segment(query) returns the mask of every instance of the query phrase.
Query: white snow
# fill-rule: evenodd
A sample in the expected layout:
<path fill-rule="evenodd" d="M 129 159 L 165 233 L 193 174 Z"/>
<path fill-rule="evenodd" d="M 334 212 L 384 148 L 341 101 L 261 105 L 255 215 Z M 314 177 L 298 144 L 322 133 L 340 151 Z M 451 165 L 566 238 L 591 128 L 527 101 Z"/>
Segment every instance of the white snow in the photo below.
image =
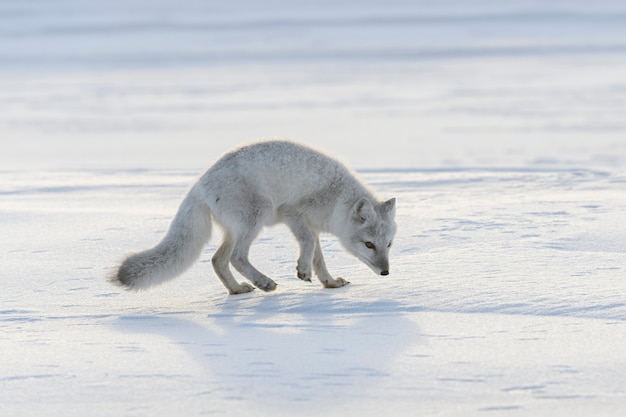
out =
<path fill-rule="evenodd" d="M 626 6 L 620 1 L 451 1 L 227 2 L 125 0 L 107 2 L 64 0 L 53 2 L 0 2 L 0 290 L 0 414 L 10 416 L 316 416 L 435 415 L 448 416 L 619 416 L 626 407 L 626 228 Z M 125 253 L 151 246 L 161 238 L 190 184 L 223 152 L 243 142 L 268 137 L 293 137 L 328 151 L 359 170 L 359 176 L 382 196 L 398 198 L 398 232 L 392 251 L 390 276 L 379 277 L 345 253 L 331 235 L 322 239 L 330 271 L 351 281 L 348 287 L 329 291 L 295 278 L 296 246 L 285 227 L 267 229 L 252 248 L 252 263 L 279 282 L 276 292 L 229 296 L 214 275 L 209 260 L 221 238 L 217 231 L 200 261 L 178 279 L 146 292 L 127 294 L 104 279 Z"/>

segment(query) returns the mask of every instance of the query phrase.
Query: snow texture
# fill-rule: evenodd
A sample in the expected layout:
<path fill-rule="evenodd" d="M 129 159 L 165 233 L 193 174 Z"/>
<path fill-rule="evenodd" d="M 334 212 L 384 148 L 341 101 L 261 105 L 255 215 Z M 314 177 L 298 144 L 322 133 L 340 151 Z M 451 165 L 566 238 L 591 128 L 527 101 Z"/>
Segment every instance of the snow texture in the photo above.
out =
<path fill-rule="evenodd" d="M 619 416 L 626 407 L 626 281 L 623 274 L 626 261 L 626 6 L 622 1 L 409 1 L 221 2 L 148 0 L 98 1 L 61 0 L 54 2 L 0 1 L 0 290 L 0 414 L 10 416 L 332 416 L 425 415 L 462 416 Z M 266 229 L 252 248 L 251 261 L 279 283 L 276 292 L 229 296 L 212 272 L 210 258 L 221 238 L 217 231 L 198 263 L 178 279 L 142 293 L 124 292 L 104 279 L 126 253 L 149 247 L 160 241 L 187 190 L 207 166 L 235 145 L 268 136 L 295 138 L 325 150 L 349 164 L 383 198 L 397 197 L 398 232 L 392 249 L 390 275 L 381 278 L 344 252 L 333 236 L 322 237 L 329 271 L 352 282 L 333 291 L 295 278 L 297 247 L 285 226 Z"/>

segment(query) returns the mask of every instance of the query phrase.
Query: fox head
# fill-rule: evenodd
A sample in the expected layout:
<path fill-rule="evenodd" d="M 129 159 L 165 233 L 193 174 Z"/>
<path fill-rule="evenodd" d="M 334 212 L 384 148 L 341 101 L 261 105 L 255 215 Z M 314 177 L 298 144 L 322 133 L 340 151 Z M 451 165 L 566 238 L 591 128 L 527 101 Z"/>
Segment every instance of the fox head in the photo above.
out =
<path fill-rule="evenodd" d="M 372 269 L 376 274 L 389 275 L 389 251 L 396 231 L 395 216 L 395 197 L 382 203 L 373 202 L 366 198 L 361 198 L 351 209 L 350 215 L 342 241 L 344 247 L 351 253 Z"/>

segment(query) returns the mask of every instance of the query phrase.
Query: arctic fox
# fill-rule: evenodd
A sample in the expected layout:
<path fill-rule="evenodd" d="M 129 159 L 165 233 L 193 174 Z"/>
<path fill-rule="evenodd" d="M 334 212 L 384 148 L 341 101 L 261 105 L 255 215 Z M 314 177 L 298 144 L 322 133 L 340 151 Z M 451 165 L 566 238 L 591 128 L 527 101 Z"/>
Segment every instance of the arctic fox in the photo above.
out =
<path fill-rule="evenodd" d="M 335 235 L 346 249 L 380 275 L 389 275 L 389 252 L 396 229 L 395 218 L 395 198 L 381 202 L 338 161 L 313 149 L 288 141 L 265 141 L 242 147 L 223 156 L 193 186 L 181 204 L 163 240 L 153 248 L 127 256 L 110 281 L 129 289 L 144 289 L 180 275 L 198 259 L 211 234 L 211 218 L 223 228 L 223 242 L 212 258 L 212 265 L 217 275 L 230 294 L 246 293 L 256 288 L 266 291 L 273 291 L 278 284 L 257 270 L 248 259 L 249 248 L 263 227 L 283 223 L 289 227 L 299 244 L 300 250 L 297 262 L 297 278 L 310 282 L 314 271 L 324 288 L 339 288 L 350 283 L 342 278 L 333 278 L 327 270 L 318 237 L 320 232 L 328 232 Z M 230 269 L 229 264 L 254 285 L 237 282 Z"/>

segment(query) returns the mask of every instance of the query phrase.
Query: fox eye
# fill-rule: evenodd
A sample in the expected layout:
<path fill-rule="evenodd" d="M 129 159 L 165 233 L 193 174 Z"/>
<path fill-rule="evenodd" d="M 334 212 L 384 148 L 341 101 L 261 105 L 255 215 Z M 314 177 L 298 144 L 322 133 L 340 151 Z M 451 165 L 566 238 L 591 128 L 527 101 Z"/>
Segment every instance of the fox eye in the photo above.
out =
<path fill-rule="evenodd" d="M 390 248 L 391 247 L 393 242 L 389 242 L 388 246 L 386 247 Z"/>
<path fill-rule="evenodd" d="M 367 241 L 369 242 L 365 242 L 365 246 L 369 249 L 373 249 L 372 250 L 376 249 L 375 245 L 371 242 Z"/>

